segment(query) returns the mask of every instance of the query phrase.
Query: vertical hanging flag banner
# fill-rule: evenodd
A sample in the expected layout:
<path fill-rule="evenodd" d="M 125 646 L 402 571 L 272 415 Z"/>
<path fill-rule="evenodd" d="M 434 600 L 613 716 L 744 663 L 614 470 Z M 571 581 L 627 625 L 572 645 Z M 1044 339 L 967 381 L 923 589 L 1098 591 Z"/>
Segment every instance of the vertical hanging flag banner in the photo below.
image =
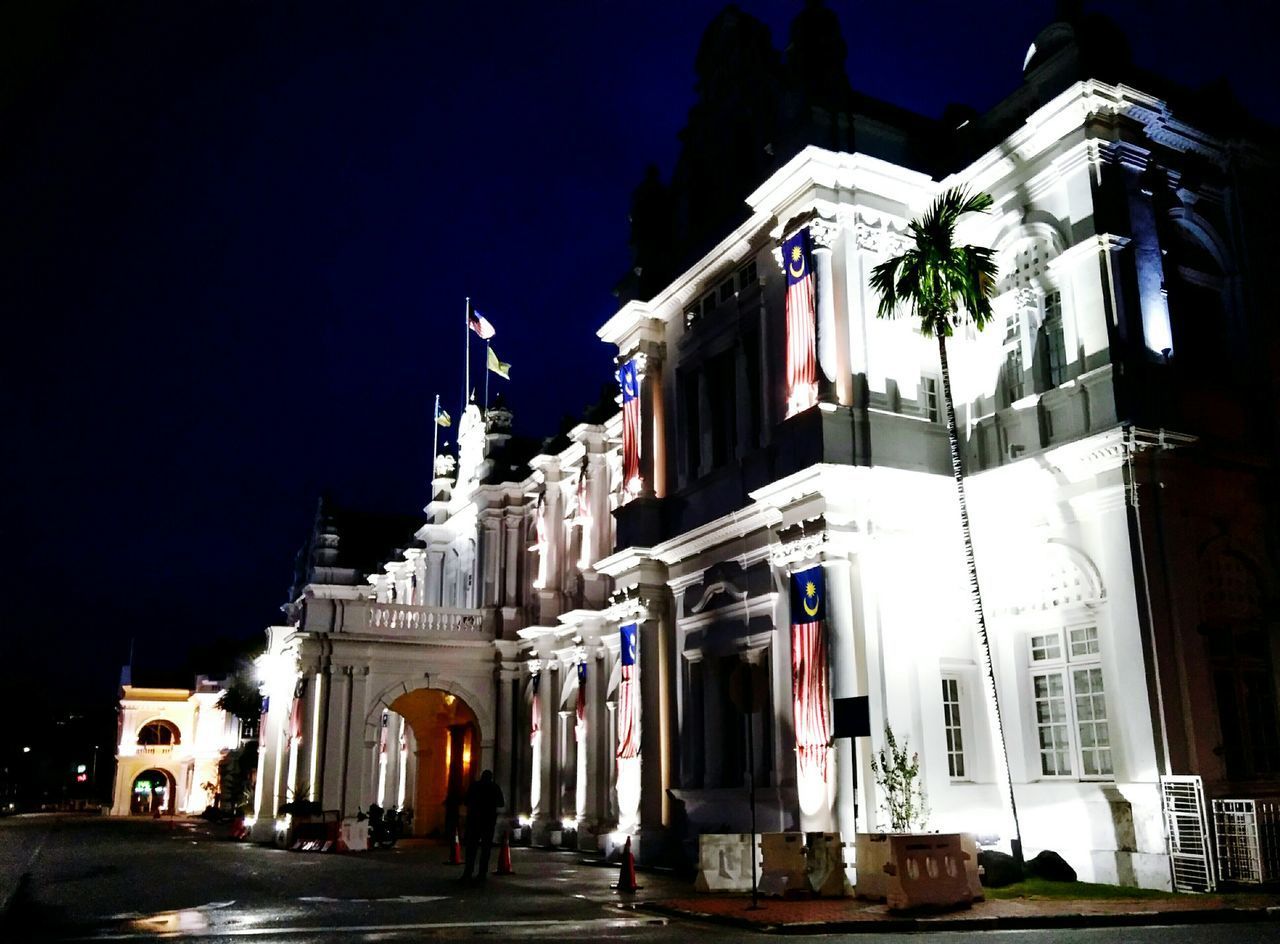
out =
<path fill-rule="evenodd" d="M 577 663 L 577 673 L 578 685 L 575 708 L 576 722 L 575 735 L 578 740 L 582 740 L 586 735 L 587 728 L 586 715 L 586 700 L 587 666 L 585 661 Z"/>
<path fill-rule="evenodd" d="M 828 775 L 828 751 L 831 735 L 828 690 L 828 663 L 825 636 L 825 598 L 824 575 L 819 565 L 791 575 L 791 621 L 793 708 L 797 756 L 797 772 L 800 777 L 817 774 L 826 782 Z"/>
<path fill-rule="evenodd" d="M 622 392 L 623 424 L 623 488 L 628 495 L 638 495 L 641 489 L 640 466 L 640 447 L 641 419 L 639 389 L 639 376 L 636 362 L 634 358 L 622 364 L 616 374 Z"/>
<path fill-rule="evenodd" d="M 592 520 L 590 512 L 588 490 L 588 459 L 584 457 L 579 473 L 573 523 L 580 526 L 580 547 L 578 563 L 579 569 L 584 570 L 591 564 L 591 530 Z"/>
<path fill-rule="evenodd" d="M 809 230 L 805 227 L 785 241 L 782 246 L 783 266 L 786 272 L 787 288 L 785 305 L 787 347 L 786 364 L 787 418 L 814 406 L 817 401 L 816 358 L 816 306 L 815 277 L 812 267 L 812 250 Z"/>
<path fill-rule="evenodd" d="M 638 642 L 638 624 L 628 624 L 620 628 L 620 644 L 621 677 L 618 699 L 618 743 L 616 756 L 620 759 L 629 759 L 639 756 L 640 746 L 639 718 L 640 706 L 637 672 Z"/>
<path fill-rule="evenodd" d="M 534 744 L 540 733 L 540 725 L 541 705 L 539 692 L 540 682 L 540 673 L 534 673 L 532 677 L 532 691 L 530 737 L 530 744 Z"/>

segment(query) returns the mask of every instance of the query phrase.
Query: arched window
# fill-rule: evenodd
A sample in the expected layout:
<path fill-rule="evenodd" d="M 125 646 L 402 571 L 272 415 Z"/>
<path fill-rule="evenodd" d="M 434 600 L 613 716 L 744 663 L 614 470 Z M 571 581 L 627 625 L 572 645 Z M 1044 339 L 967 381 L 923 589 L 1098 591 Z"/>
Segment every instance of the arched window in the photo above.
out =
<path fill-rule="evenodd" d="M 180 734 L 178 728 L 171 722 L 164 720 L 156 720 L 148 723 L 141 728 L 138 735 L 137 744 L 143 746 L 172 746 L 180 743 Z"/>
<path fill-rule="evenodd" d="M 1184 365 L 1198 372 L 1214 370 L 1225 373 L 1228 369 L 1224 361 L 1231 329 L 1228 319 L 1228 280 L 1213 233 L 1184 214 L 1174 216 L 1175 224 L 1166 255 L 1166 280 L 1173 337 L 1173 357 Z"/>
<path fill-rule="evenodd" d="M 1058 254 L 1053 241 L 1046 236 L 1034 235 L 1015 241 L 1002 251 L 999 258 L 1000 292 L 1007 299 L 1004 304 L 1003 364 L 1001 371 L 1001 386 L 1005 405 L 1011 404 L 1026 395 L 1029 382 L 1036 393 L 1059 386 L 1068 379 L 1062 296 L 1049 270 L 1049 264 Z"/>
<path fill-rule="evenodd" d="M 1221 749 L 1229 779 L 1275 778 L 1280 772 L 1280 716 L 1278 712 L 1270 647 L 1263 605 L 1264 593 L 1259 569 L 1250 560 L 1218 543 L 1201 555 L 1200 568 L 1201 631 L 1205 639 L 1212 675 L 1221 735 Z"/>

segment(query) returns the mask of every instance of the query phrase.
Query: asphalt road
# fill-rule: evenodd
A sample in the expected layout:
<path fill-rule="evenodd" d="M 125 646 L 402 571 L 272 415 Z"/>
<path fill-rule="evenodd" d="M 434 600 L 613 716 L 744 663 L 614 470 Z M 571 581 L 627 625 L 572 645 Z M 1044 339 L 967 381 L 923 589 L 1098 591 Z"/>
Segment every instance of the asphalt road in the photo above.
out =
<path fill-rule="evenodd" d="M 514 849 L 515 877 L 491 878 L 483 889 L 457 884 L 458 868 L 444 865 L 445 849 L 429 846 L 405 847 L 358 856 L 303 854 L 229 841 L 204 824 L 62 816 L 25 816 L 0 820 L 0 876 L 28 872 L 30 877 L 0 925 L 0 941 L 141 941 L 166 939 L 243 944 L 247 940 L 343 944 L 481 938 L 518 941 L 658 941 L 766 939 L 766 935 L 706 924 L 664 919 L 628 908 L 608 886 L 617 879 L 615 871 L 590 865 L 574 854 Z M 1170 944 L 1189 942 L 1280 942 L 1280 922 L 1256 925 L 1211 925 L 1039 932 L 988 932 L 1002 944 L 1095 944 L 1100 941 Z M 640 899 L 687 893 L 687 885 L 665 876 L 642 873 Z M 913 942 L 973 942 L 974 932 L 911 935 Z M 873 941 L 886 935 L 860 934 L 821 937 Z"/>

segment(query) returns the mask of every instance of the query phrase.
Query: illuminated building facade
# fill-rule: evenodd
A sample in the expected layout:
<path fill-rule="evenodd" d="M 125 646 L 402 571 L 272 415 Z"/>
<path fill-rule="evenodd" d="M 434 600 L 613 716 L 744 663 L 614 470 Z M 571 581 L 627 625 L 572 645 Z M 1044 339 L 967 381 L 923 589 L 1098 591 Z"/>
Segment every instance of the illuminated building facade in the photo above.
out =
<path fill-rule="evenodd" d="M 111 815 L 159 815 L 198 814 L 214 803 L 219 777 L 219 764 L 229 751 L 241 746 L 242 722 L 216 705 L 224 690 L 219 683 L 200 677 L 194 690 L 123 685 L 119 705 L 119 737 L 116 753 L 116 768 Z"/>
<path fill-rule="evenodd" d="M 1058 850 L 1085 880 L 1168 887 L 1170 871 L 1158 778 L 1199 773 L 1210 795 L 1277 793 L 1279 773 L 1275 553 L 1276 342 L 1247 279 L 1267 241 L 1255 208 L 1274 198 L 1270 158 L 1241 138 L 1206 129 L 1161 98 L 1093 69 L 1112 38 L 1063 21 L 1044 30 L 1026 56 L 1024 86 L 994 110 L 933 123 L 850 101 L 830 112 L 842 146 L 783 154 L 709 250 L 656 285 L 651 274 L 675 265 L 657 258 L 598 336 L 617 349 L 625 408 L 577 427 L 555 451 L 516 449 L 505 410 L 465 411 L 456 468 L 441 462 L 424 522 L 401 551 L 372 570 L 339 566 L 343 536 L 318 527 L 307 574 L 261 665 L 269 705 L 258 784 L 258 835 L 269 836 L 280 803 L 304 795 L 349 815 L 370 802 L 415 808 L 414 832 L 449 832 L 460 791 L 478 768 L 493 766 L 514 816 L 529 817 L 536 842 L 573 828 L 580 846 L 609 848 L 629 834 L 643 859 L 669 858 L 700 832 L 747 829 L 746 780 L 756 781 L 761 829 L 872 831 L 887 828 L 870 761 L 886 724 L 919 751 L 933 827 L 1010 840 L 968 599 L 935 344 L 903 320 L 878 320 L 869 271 L 906 245 L 908 222 L 952 185 L 992 194 L 993 212 L 960 220 L 959 241 L 993 247 L 1000 271 L 992 326 L 955 335 L 949 349 L 976 551 L 1026 853 Z M 813 747 L 819 762 L 798 768 L 796 746 L 826 727 L 808 720 L 798 733 L 791 627 L 799 623 L 790 580 L 820 572 L 826 696 L 869 698 L 872 738 Z M 789 414 L 783 242 L 807 229 L 814 283 L 816 404 Z M 746 715 L 733 689 L 744 661 L 768 679 L 764 710 Z M 666 225 L 640 212 L 637 251 Z"/>

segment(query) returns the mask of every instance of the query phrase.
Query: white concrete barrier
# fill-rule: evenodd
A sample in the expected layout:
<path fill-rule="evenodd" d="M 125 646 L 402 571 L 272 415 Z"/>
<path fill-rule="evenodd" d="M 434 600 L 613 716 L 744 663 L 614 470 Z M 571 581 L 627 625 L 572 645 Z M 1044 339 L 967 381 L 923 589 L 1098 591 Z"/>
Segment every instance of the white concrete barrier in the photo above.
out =
<path fill-rule="evenodd" d="M 751 855 L 756 854 L 758 876 L 762 872 L 757 844 L 759 837 L 744 833 L 728 834 L 714 834 L 704 833 L 699 836 L 699 857 L 698 872 L 695 887 L 698 892 L 751 891 L 752 869 Z"/>

